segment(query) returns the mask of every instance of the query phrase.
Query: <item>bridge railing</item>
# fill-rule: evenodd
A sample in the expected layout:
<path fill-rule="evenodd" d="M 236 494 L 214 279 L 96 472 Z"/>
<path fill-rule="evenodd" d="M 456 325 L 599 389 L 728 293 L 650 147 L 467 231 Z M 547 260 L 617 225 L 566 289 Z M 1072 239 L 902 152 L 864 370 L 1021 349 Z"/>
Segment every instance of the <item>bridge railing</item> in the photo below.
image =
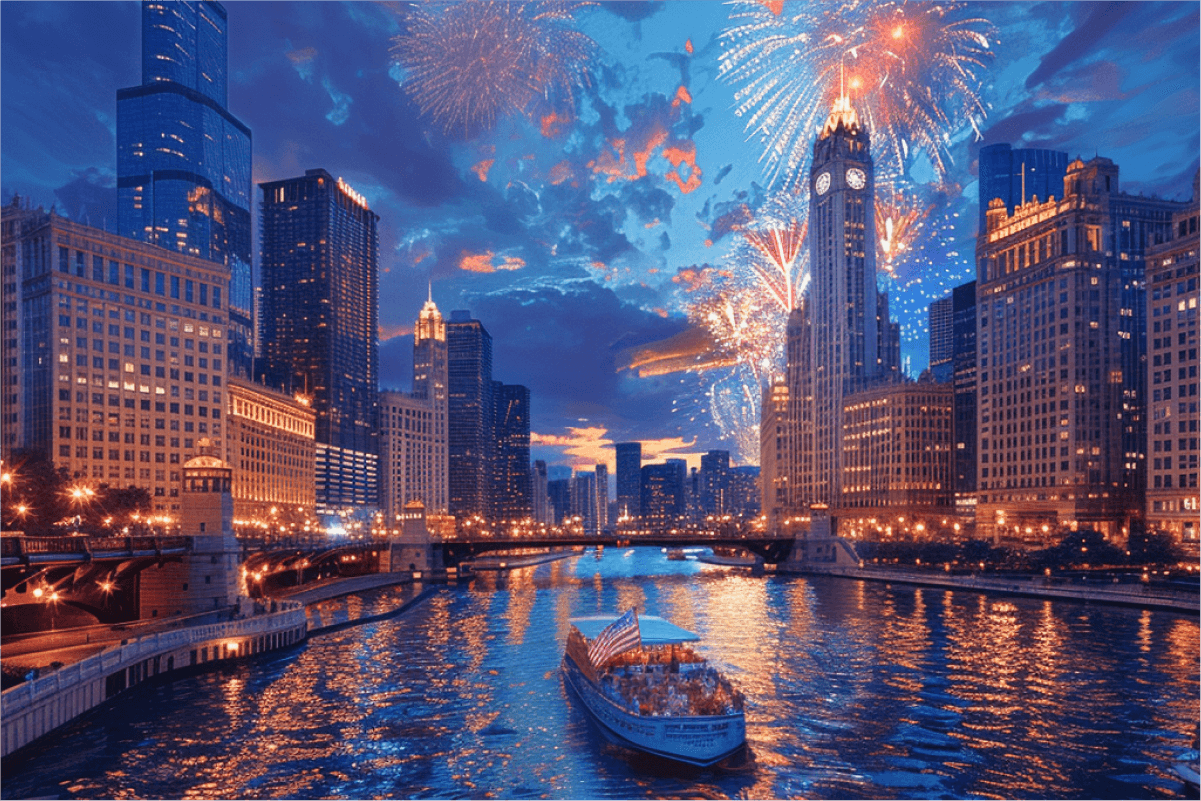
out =
<path fill-rule="evenodd" d="M 183 536 L 169 536 L 163 537 L 147 536 L 87 537 L 69 536 L 55 537 L 0 537 L 0 556 L 16 558 L 33 555 L 73 555 L 100 552 L 121 552 L 186 550 L 190 545 L 190 538 Z"/>

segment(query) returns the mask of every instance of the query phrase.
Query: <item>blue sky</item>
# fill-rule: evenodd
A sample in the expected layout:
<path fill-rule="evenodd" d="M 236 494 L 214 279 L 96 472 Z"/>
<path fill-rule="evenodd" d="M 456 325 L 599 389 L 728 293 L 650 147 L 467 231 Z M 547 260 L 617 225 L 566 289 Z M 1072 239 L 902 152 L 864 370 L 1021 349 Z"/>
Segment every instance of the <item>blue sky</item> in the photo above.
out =
<path fill-rule="evenodd" d="M 287 178 L 321 166 L 355 186 L 380 216 L 381 377 L 384 387 L 410 388 L 412 323 L 430 285 L 441 310 L 470 309 L 494 336 L 494 377 L 532 388 L 535 458 L 581 466 L 606 457 L 605 442 L 644 439 L 651 454 L 696 454 L 711 448 L 739 449 L 730 418 L 714 419 L 713 394 L 727 376 L 689 372 L 644 377 L 623 367 L 631 350 L 686 332 L 690 270 L 728 268 L 737 235 L 722 225 L 724 214 L 745 204 L 754 210 L 771 191 L 761 165 L 762 147 L 734 113 L 734 87 L 717 76 L 732 7 L 719 2 L 604 3 L 577 9 L 573 25 L 596 43 L 586 85 L 576 88 L 573 119 L 544 121 L 539 113 L 504 115 L 493 128 L 468 137 L 446 135 L 407 95 L 389 48 L 406 27 L 405 6 L 361 3 L 229 3 L 229 110 L 252 129 L 255 182 Z M 980 94 L 987 111 L 978 141 L 968 125 L 947 131 L 952 165 L 915 248 L 892 282 L 893 314 L 905 327 L 903 354 L 915 376 L 926 364 L 925 305 L 972 275 L 976 213 L 975 154 L 980 144 L 1001 142 L 1109 157 L 1120 165 L 1125 190 L 1183 199 L 1190 196 L 1200 150 L 1198 3 L 1013 3 L 969 3 L 956 14 L 988 19 L 997 30 Z M 115 98 L 117 89 L 140 83 L 140 9 L 136 3 L 6 2 L 0 5 L 0 189 L 99 223 L 115 178 Z M 919 190 L 927 179 L 918 165 L 907 178 Z"/>

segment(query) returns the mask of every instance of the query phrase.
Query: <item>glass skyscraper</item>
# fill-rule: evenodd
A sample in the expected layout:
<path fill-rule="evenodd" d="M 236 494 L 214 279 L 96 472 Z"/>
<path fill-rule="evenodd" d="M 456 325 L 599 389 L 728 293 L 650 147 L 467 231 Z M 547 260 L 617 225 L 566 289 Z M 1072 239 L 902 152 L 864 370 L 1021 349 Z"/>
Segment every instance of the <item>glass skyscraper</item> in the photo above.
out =
<path fill-rule="evenodd" d="M 469 311 L 455 310 L 446 327 L 448 354 L 448 397 L 449 507 L 451 514 L 463 517 L 474 515 L 486 517 L 491 513 L 490 485 L 496 449 L 494 433 L 494 406 L 492 372 L 492 337 L 478 320 L 472 318 Z"/>
<path fill-rule="evenodd" d="M 262 254 L 263 312 L 260 329 L 268 385 L 311 396 L 316 414 L 317 505 L 323 512 L 378 504 L 378 217 L 359 194 L 324 170 L 314 168 L 300 177 L 262 184 Z"/>
<path fill-rule="evenodd" d="M 227 110 L 227 13 L 219 3 L 154 0 L 142 3 L 142 84 L 117 92 L 117 149 L 119 234 L 227 266 L 231 276 L 227 297 L 230 371 L 233 375 L 250 376 L 253 357 L 251 227 L 251 131 Z"/>
<path fill-rule="evenodd" d="M 1068 163 L 1068 153 L 1046 149 L 1013 149 L 1007 142 L 981 147 L 978 158 L 979 215 L 979 233 L 986 232 L 986 214 L 990 202 L 997 198 L 1003 199 L 1007 212 L 1012 213 L 1016 207 L 1036 197 L 1045 202 L 1052 195 L 1062 200 L 1064 177 Z"/>

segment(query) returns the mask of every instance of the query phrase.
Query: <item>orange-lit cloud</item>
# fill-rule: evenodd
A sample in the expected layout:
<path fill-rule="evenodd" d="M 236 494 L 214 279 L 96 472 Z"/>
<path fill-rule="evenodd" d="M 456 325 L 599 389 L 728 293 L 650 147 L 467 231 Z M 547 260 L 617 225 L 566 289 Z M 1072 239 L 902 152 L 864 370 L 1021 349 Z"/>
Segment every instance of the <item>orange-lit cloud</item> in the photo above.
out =
<path fill-rule="evenodd" d="M 686 52 L 691 55 L 694 51 L 694 48 L 690 38 L 686 40 L 685 47 Z"/>
<path fill-rule="evenodd" d="M 414 330 L 412 324 L 396 324 L 398 325 L 388 326 L 380 325 L 378 329 L 378 339 L 382 342 L 398 337 L 412 336 Z"/>
<path fill-rule="evenodd" d="M 485 182 L 487 181 L 488 174 L 495 161 L 494 159 L 484 159 L 471 167 L 471 170 L 476 173 L 480 181 Z"/>
<path fill-rule="evenodd" d="M 677 107 L 682 103 L 692 104 L 692 98 L 687 88 L 682 85 L 677 90 L 675 97 L 672 102 L 673 107 Z"/>
<path fill-rule="evenodd" d="M 482 253 L 472 253 L 465 251 L 460 252 L 459 268 L 464 271 L 482 273 L 492 273 L 498 270 L 505 271 L 511 271 L 523 268 L 527 262 L 517 256 L 499 256 L 490 250 Z"/>
<path fill-rule="evenodd" d="M 781 16 L 783 11 L 783 0 L 760 0 L 761 4 L 769 10 L 776 16 Z"/>
<path fill-rule="evenodd" d="M 597 464 L 605 464 L 611 475 L 616 471 L 614 441 L 608 434 L 608 429 L 600 426 L 568 427 L 565 434 L 549 434 L 531 433 L 531 445 L 561 449 L 567 463 L 573 470 L 584 471 L 594 470 Z M 642 440 L 642 457 L 644 463 L 659 461 L 668 458 L 682 458 L 687 460 L 690 467 L 699 467 L 701 452 L 690 450 L 696 447 L 696 441 L 687 442 L 680 437 Z"/>
<path fill-rule="evenodd" d="M 496 271 L 492 264 L 493 254 L 490 250 L 480 254 L 474 254 L 463 251 L 460 256 L 459 268 L 468 272 L 491 273 Z"/>

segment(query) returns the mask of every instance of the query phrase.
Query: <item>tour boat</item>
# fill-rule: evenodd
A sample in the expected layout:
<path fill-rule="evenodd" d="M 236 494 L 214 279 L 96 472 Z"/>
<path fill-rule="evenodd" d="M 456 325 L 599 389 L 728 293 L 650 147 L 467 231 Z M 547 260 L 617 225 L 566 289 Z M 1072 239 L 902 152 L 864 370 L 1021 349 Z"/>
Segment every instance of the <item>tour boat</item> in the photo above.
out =
<path fill-rule="evenodd" d="M 644 752 L 698 766 L 710 766 L 743 749 L 746 735 L 743 697 L 727 679 L 686 644 L 698 640 L 697 635 L 656 616 L 638 617 L 632 610 L 621 616 L 592 616 L 572 619 L 562 666 L 565 680 L 597 722 L 623 743 Z"/>

